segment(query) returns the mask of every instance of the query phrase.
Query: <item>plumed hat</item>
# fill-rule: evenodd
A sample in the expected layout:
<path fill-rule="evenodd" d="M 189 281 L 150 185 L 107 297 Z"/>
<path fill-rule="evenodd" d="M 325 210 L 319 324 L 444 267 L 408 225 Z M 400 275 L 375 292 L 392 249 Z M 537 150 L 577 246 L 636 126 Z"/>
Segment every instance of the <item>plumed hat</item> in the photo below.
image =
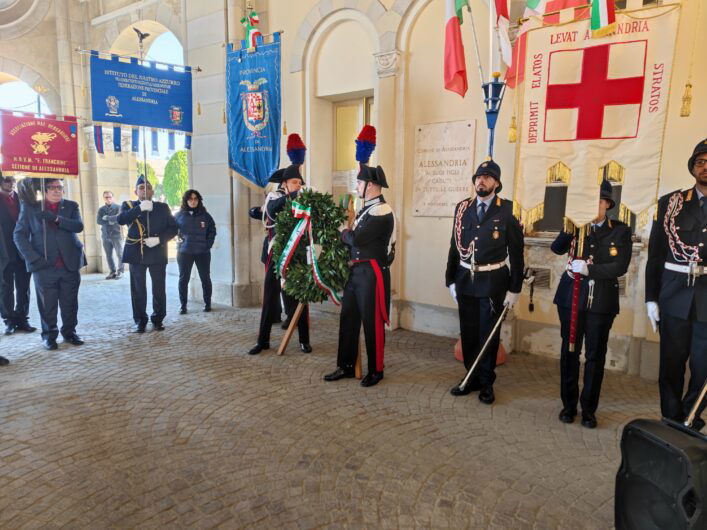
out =
<path fill-rule="evenodd" d="M 304 163 L 307 149 L 299 134 L 293 133 L 288 136 L 287 145 L 287 154 L 292 164 L 300 165 Z"/>

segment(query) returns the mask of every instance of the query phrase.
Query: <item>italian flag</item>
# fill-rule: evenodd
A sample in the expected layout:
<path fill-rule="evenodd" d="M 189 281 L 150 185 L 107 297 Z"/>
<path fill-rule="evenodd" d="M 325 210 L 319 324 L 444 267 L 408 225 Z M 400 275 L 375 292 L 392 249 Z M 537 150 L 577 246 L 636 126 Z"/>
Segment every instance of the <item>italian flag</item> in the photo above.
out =
<path fill-rule="evenodd" d="M 468 88 L 465 56 L 463 43 L 461 33 L 461 25 L 463 21 L 463 17 L 462 8 L 468 4 L 468 0 L 446 0 L 446 17 L 444 63 L 444 83 L 445 89 L 455 92 L 464 97 Z"/>
<path fill-rule="evenodd" d="M 591 28 L 593 37 L 601 37 L 612 34 L 615 30 L 615 11 L 614 0 L 593 0 L 591 8 Z"/>

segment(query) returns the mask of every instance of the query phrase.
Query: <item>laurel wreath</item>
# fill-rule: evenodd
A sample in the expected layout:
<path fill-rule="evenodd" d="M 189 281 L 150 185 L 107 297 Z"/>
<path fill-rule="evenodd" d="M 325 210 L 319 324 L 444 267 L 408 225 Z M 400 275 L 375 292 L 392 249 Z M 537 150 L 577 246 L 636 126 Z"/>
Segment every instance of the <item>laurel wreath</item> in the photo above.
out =
<path fill-rule="evenodd" d="M 350 258 L 348 249 L 341 240 L 338 228 L 346 218 L 346 209 L 335 204 L 332 195 L 305 189 L 297 196 L 296 201 L 304 207 L 312 207 L 311 221 L 314 240 L 313 244 L 321 246 L 321 251 L 318 257 L 319 269 L 324 280 L 329 287 L 338 292 L 343 289 L 349 274 L 348 262 Z M 286 270 L 285 292 L 300 302 L 307 304 L 322 302 L 327 299 L 327 294 L 316 283 L 313 277 L 311 265 L 307 263 L 306 247 L 310 244 L 306 235 L 300 241 Z M 298 221 L 294 216 L 292 210 L 292 200 L 288 199 L 284 208 L 278 215 L 275 222 L 276 235 L 273 247 L 273 257 L 277 263 Z"/>

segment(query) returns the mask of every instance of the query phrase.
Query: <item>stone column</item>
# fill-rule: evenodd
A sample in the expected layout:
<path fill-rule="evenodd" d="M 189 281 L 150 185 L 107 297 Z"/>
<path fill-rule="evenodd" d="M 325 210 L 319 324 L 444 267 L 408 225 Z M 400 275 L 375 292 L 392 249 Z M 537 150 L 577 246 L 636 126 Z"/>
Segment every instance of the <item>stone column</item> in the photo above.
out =
<path fill-rule="evenodd" d="M 224 116 L 226 96 L 225 87 L 225 44 L 228 30 L 235 25 L 229 20 L 239 16 L 242 11 L 242 2 L 236 2 L 237 13 L 232 11 L 234 2 L 212 1 L 186 2 L 186 18 L 187 32 L 185 45 L 187 65 L 202 67 L 203 72 L 194 75 L 194 131 L 190 161 L 192 186 L 202 193 L 207 208 L 216 222 L 218 234 L 212 253 L 212 278 L 214 286 L 213 302 L 238 306 L 253 305 L 256 297 L 249 280 L 249 252 L 248 189 L 238 179 L 231 176 L 228 165 L 228 143 Z M 197 103 L 201 103 L 201 116 L 196 113 Z M 237 40 L 240 36 L 228 35 L 231 40 Z"/>

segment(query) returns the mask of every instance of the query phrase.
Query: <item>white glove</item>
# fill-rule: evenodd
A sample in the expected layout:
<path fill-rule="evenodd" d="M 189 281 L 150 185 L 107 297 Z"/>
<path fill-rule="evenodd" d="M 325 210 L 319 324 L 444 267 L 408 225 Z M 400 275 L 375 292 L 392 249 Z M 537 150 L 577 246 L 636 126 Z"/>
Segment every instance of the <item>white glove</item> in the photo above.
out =
<path fill-rule="evenodd" d="M 109 216 L 106 215 L 102 216 L 102 220 L 105 221 L 109 220 L 108 219 L 108 217 Z"/>
<path fill-rule="evenodd" d="M 660 313 L 658 304 L 655 302 L 646 302 L 647 314 L 652 326 L 654 332 L 658 332 L 658 324 L 660 320 Z"/>
<path fill-rule="evenodd" d="M 160 244 L 160 240 L 159 237 L 149 237 L 145 239 L 145 245 L 150 248 L 156 247 Z"/>
<path fill-rule="evenodd" d="M 148 200 L 144 200 L 140 202 L 140 209 L 143 211 L 152 211 L 153 209 L 153 202 Z"/>
<path fill-rule="evenodd" d="M 571 264 L 572 272 L 574 273 L 578 273 L 583 276 L 588 276 L 589 272 L 588 267 L 586 261 L 582 260 L 573 260 Z"/>
<path fill-rule="evenodd" d="M 456 285 L 453 283 L 449 285 L 449 290 L 452 297 L 456 302 L 457 300 Z"/>
<path fill-rule="evenodd" d="M 510 310 L 511 309 L 516 305 L 520 297 L 520 293 L 517 293 L 507 292 L 504 302 L 504 306 L 508 306 Z"/>

